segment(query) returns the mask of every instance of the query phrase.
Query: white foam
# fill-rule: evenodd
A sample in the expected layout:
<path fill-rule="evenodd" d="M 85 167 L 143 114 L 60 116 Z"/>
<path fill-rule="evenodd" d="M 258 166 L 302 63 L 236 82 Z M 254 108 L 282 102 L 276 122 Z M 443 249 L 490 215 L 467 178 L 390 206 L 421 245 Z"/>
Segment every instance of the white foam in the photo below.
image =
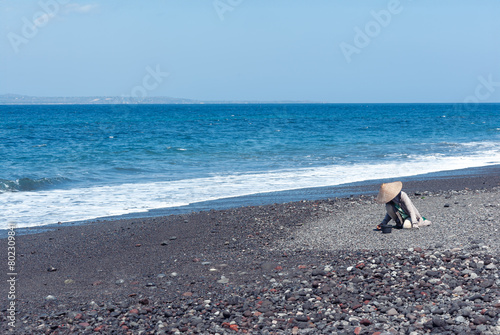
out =
<path fill-rule="evenodd" d="M 5 220 L 0 223 L 0 229 L 6 229 L 10 223 L 20 227 L 29 227 L 64 222 L 86 220 L 101 217 L 143 212 L 153 209 L 183 206 L 192 203 L 267 192 L 271 192 L 305 188 L 330 186 L 373 179 L 395 178 L 441 171 L 500 164 L 500 151 L 496 144 L 482 153 L 465 157 L 445 157 L 441 155 L 431 155 L 423 157 L 414 157 L 403 162 L 393 161 L 375 164 L 335 165 L 294 170 L 284 170 L 261 173 L 254 173 L 227 175 L 215 175 L 205 178 L 119 185 L 32 192 L 7 192 L 0 195 Z"/>

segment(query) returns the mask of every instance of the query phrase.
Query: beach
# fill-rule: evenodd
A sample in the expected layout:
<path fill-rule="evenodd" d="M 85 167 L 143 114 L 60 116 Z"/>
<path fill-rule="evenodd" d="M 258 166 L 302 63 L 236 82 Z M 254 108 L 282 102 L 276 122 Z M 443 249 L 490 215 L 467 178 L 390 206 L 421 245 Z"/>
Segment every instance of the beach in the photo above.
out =
<path fill-rule="evenodd" d="M 500 31 L 500 2 L 474 3 L 468 0 L 455 7 L 425 1 L 249 1 L 237 0 L 141 2 L 121 1 L 0 1 L 1 40 L 0 85 L 0 249 L 3 278 L 0 285 L 0 335 L 100 335 L 233 335 L 398 335 L 451 334 L 500 335 L 500 44 L 494 42 Z"/>
<path fill-rule="evenodd" d="M 17 334 L 231 334 L 239 332 L 254 334 L 498 334 L 500 330 L 499 312 L 500 304 L 498 269 L 500 242 L 498 229 L 500 200 L 500 179 L 497 169 L 491 168 L 488 174 L 407 182 L 403 187 L 422 214 L 434 223 L 430 226 L 409 230 L 393 230 L 390 235 L 373 230 L 386 213 L 384 207 L 374 202 L 375 184 L 372 191 L 356 196 L 214 210 L 161 217 L 139 218 L 67 226 L 36 234 L 16 236 L 15 327 L 9 327 L 9 311 L 4 307 L 1 312 L 2 332 Z M 1 296 L 2 306 L 9 306 L 6 293 Z M 8 240 L 1 239 L 1 250 L 7 250 Z M 2 292 L 9 292 L 8 283 L 4 282 Z"/>

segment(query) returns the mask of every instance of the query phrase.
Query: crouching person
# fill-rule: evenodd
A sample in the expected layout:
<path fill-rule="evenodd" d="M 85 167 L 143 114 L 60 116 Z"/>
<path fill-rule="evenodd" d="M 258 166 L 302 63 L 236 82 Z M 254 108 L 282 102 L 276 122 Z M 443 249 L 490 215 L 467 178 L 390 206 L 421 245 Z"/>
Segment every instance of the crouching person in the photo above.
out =
<path fill-rule="evenodd" d="M 431 224 L 431 221 L 427 220 L 421 216 L 419 212 L 406 193 L 402 191 L 402 182 L 399 181 L 395 182 L 382 184 L 376 199 L 376 203 L 385 204 L 387 213 L 381 224 L 377 226 L 377 230 L 381 229 L 381 227 L 387 225 L 392 220 L 394 220 L 396 224 L 396 228 L 419 228 L 423 226 L 427 226 Z"/>

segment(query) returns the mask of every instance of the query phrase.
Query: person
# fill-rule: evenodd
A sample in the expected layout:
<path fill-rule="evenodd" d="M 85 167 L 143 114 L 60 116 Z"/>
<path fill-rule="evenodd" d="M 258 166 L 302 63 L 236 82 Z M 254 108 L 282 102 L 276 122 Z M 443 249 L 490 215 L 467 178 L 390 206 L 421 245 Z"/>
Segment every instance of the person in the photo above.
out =
<path fill-rule="evenodd" d="M 383 183 L 375 200 L 378 204 L 385 204 L 387 213 L 382 222 L 377 226 L 377 230 L 380 230 L 382 226 L 387 225 L 391 220 L 394 220 L 396 224 L 396 228 L 419 228 L 423 226 L 428 226 L 432 222 L 421 216 L 419 212 L 406 193 L 402 191 L 402 181 L 395 181 L 397 182 Z"/>

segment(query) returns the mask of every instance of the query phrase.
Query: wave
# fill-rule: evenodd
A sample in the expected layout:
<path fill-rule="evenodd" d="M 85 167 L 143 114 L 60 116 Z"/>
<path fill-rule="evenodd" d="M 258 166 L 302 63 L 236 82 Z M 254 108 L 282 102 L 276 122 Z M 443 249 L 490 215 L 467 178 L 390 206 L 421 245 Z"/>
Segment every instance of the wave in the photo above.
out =
<path fill-rule="evenodd" d="M 491 141 L 480 141 L 476 142 L 454 143 L 458 146 L 467 147 L 471 147 L 475 148 L 479 151 L 480 150 L 491 149 L 495 149 L 500 150 L 500 144 L 499 142 Z"/>
<path fill-rule="evenodd" d="M 445 157 L 437 155 L 417 156 L 400 161 L 348 164 L 341 164 L 318 167 L 225 175 L 221 174 L 207 177 L 179 180 L 95 186 L 83 188 L 42 190 L 35 192 L 12 192 L 1 194 L 6 205 L 3 214 L 8 220 L 4 223 L 0 223 L 0 229 L 4 229 L 10 224 L 15 224 L 18 228 L 65 222 L 71 222 L 134 213 L 146 212 L 154 209 L 178 207 L 195 203 L 255 194 L 307 188 L 331 186 L 377 179 L 401 178 L 428 173 L 500 164 L 500 152 L 495 150 L 464 157 Z"/>
<path fill-rule="evenodd" d="M 14 180 L 10 180 L 0 179 L 0 193 L 9 192 L 32 191 L 42 190 L 52 186 L 64 183 L 70 181 L 68 178 L 60 177 L 56 177 L 54 178 L 44 178 L 36 179 L 26 178 L 22 178 Z"/>

